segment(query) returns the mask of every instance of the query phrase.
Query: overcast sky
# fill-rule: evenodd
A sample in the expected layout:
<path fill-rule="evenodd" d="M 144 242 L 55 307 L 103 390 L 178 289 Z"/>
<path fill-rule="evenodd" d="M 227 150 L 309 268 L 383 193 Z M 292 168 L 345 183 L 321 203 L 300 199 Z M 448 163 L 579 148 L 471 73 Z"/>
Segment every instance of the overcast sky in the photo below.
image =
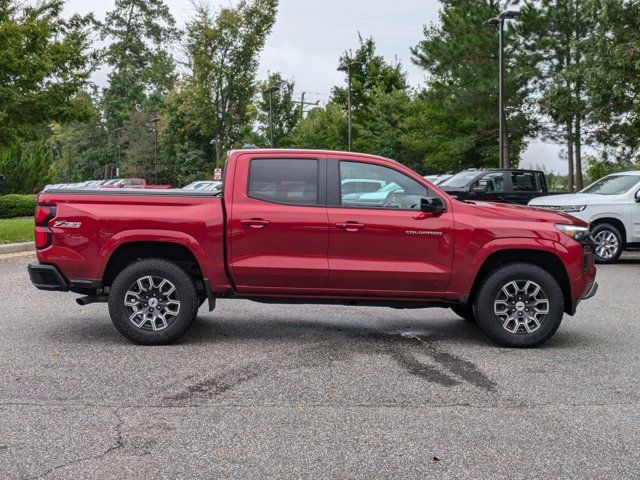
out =
<path fill-rule="evenodd" d="M 259 75 L 263 79 L 269 71 L 280 71 L 285 78 L 295 78 L 298 94 L 305 90 L 307 99 L 324 102 L 328 99 L 332 86 L 344 80 L 344 74 L 336 71 L 339 56 L 347 49 L 356 49 L 358 45 L 358 31 L 365 37 L 373 36 L 379 52 L 390 61 L 397 57 L 408 74 L 410 84 L 416 87 L 424 83 L 424 71 L 411 64 L 409 47 L 416 45 L 423 36 L 423 25 L 438 21 L 439 0 L 280 0 L 277 22 L 261 56 Z M 560 160 L 560 148 L 555 145 L 533 141 L 523 156 L 522 166 L 544 165 L 547 169 L 566 173 L 565 161 Z M 67 0 L 66 12 L 86 13 L 92 10 L 98 18 L 104 18 L 105 12 L 113 8 L 114 0 L 89 1 L 85 0 Z M 189 0 L 165 0 L 181 27 L 192 17 L 193 7 Z M 94 82 L 105 85 L 106 71 L 99 71 L 94 76 Z M 213 0 L 212 5 L 228 5 L 230 1 Z"/>

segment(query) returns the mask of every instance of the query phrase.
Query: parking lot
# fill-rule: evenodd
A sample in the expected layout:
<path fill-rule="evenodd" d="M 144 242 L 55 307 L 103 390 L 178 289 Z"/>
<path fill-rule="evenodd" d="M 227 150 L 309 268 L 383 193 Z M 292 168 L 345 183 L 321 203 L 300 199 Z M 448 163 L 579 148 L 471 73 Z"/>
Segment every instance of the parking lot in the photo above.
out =
<path fill-rule="evenodd" d="M 105 305 L 76 306 L 73 295 L 35 291 L 26 274 L 27 255 L 0 259 L 2 310 L 0 317 L 0 478 L 308 478 L 636 478 L 640 465 L 640 315 L 640 255 L 632 254 L 616 265 L 599 268 L 600 291 L 595 298 L 582 304 L 576 317 L 567 317 L 554 338 L 544 347 L 531 350 L 511 350 L 493 347 L 476 328 L 445 309 L 403 310 L 325 306 L 277 306 L 238 301 L 220 301 L 215 312 L 201 311 L 195 326 L 177 346 L 143 347 L 130 344 L 112 327 Z"/>

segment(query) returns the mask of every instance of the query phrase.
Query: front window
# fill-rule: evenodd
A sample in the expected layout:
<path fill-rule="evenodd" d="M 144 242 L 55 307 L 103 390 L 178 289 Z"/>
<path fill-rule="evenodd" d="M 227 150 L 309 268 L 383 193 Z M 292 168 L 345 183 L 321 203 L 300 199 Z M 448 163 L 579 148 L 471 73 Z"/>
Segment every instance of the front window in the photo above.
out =
<path fill-rule="evenodd" d="M 459 188 L 464 187 L 470 184 L 478 175 L 478 171 L 463 171 L 453 176 L 439 185 L 443 187 L 455 188 Z"/>
<path fill-rule="evenodd" d="M 640 181 L 640 176 L 634 175 L 610 175 L 597 181 L 580 192 L 581 193 L 585 193 L 607 195 L 618 195 L 626 193 Z"/>
<path fill-rule="evenodd" d="M 357 193 L 348 193 L 342 190 L 340 198 L 342 207 L 363 208 L 381 208 L 411 210 L 419 210 L 422 197 L 427 197 L 429 193 L 427 188 L 409 177 L 393 169 L 374 164 L 346 161 L 340 161 L 340 168 L 341 183 L 350 179 L 365 178 L 378 181 L 384 186 L 373 192 Z"/>
<path fill-rule="evenodd" d="M 505 192 L 504 176 L 502 172 L 492 172 L 483 176 L 478 182 L 485 182 L 487 185 L 487 193 L 498 193 Z"/>

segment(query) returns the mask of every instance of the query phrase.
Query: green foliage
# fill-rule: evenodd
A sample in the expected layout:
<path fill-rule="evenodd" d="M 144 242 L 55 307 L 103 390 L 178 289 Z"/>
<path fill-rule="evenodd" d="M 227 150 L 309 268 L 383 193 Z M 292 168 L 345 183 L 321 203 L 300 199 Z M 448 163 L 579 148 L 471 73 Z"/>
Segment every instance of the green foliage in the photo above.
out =
<path fill-rule="evenodd" d="M 585 0 L 587 15 L 594 19 L 594 26 L 584 48 L 589 53 L 586 67 L 585 82 L 591 123 L 595 125 L 595 140 L 607 147 L 613 147 L 613 152 L 623 164 L 635 159 L 637 163 L 640 148 L 640 2 L 616 0 Z"/>
<path fill-rule="evenodd" d="M 247 143 L 251 143 L 263 146 L 270 146 L 270 120 L 269 116 L 270 108 L 269 104 L 270 100 L 269 95 L 266 90 L 274 85 L 279 89 L 271 93 L 271 105 L 273 121 L 273 130 L 274 146 L 286 148 L 292 146 L 291 133 L 297 125 L 300 119 L 300 113 L 299 106 L 293 100 L 294 82 L 289 80 L 284 80 L 280 73 L 274 73 L 265 81 L 258 84 L 258 101 L 254 104 L 256 111 L 255 115 L 258 125 L 256 138 L 249 138 Z"/>
<path fill-rule="evenodd" d="M 376 46 L 373 38 L 364 39 L 359 35 L 360 46 L 355 53 L 351 51 L 346 52 L 340 57 L 339 64 L 346 65 L 357 61 L 364 65 L 352 67 L 352 105 L 355 117 L 368 107 L 375 97 L 382 94 L 390 94 L 398 90 L 405 91 L 408 87 L 405 73 L 402 69 L 402 65 L 398 62 L 394 64 L 387 63 L 384 58 L 376 53 Z M 337 87 L 333 88 L 332 95 L 335 102 L 346 109 L 348 101 L 348 94 L 347 87 Z M 345 73 L 345 82 L 349 79 Z"/>
<path fill-rule="evenodd" d="M 301 121 L 293 134 L 293 143 L 300 148 L 343 150 L 347 149 L 348 122 L 346 114 L 340 106 L 333 102 L 329 102 L 325 108 L 315 108 L 308 112 L 307 116 Z"/>
<path fill-rule="evenodd" d="M 6 244 L 33 241 L 34 239 L 34 222 L 33 218 L 12 218 L 10 219 L 0 219 L 0 244 Z M 29 216 L 33 217 L 33 210 Z"/>
<path fill-rule="evenodd" d="M 432 137 L 428 140 L 429 162 L 438 170 L 498 165 L 498 145 L 498 41 L 496 30 L 483 27 L 484 21 L 497 15 L 500 9 L 505 9 L 515 2 L 509 1 L 500 3 L 492 0 L 443 0 L 440 15 L 441 24 L 424 28 L 425 39 L 412 49 L 414 63 L 429 72 L 428 86 L 422 97 L 427 104 L 422 121 L 430 131 L 426 134 Z M 524 138 L 533 133 L 535 125 L 527 111 L 528 83 L 531 73 L 529 63 L 514 62 L 517 40 L 509 26 L 505 33 L 505 79 L 506 121 L 510 158 L 518 158 L 524 146 Z"/>
<path fill-rule="evenodd" d="M 190 133 L 187 139 L 198 146 L 210 158 L 210 144 L 214 147 L 213 158 L 217 167 L 221 165 L 224 154 L 241 140 L 243 129 L 249 119 L 249 106 L 255 91 L 255 75 L 258 65 L 258 56 L 275 21 L 277 0 L 241 0 L 233 7 L 223 7 L 215 14 L 204 4 L 198 6 L 195 18 L 187 25 L 186 40 L 186 51 L 190 72 L 177 92 L 174 106 L 180 106 L 183 110 L 173 110 L 174 118 L 169 120 L 171 124 Z"/>
<path fill-rule="evenodd" d="M 29 216 L 33 217 L 36 205 L 36 195 L 28 195 L 10 194 L 0 196 L 0 218 L 9 218 Z"/>
<path fill-rule="evenodd" d="M 93 67 L 94 56 L 90 53 L 92 17 L 73 16 L 67 19 L 62 16 L 64 0 L 44 0 L 36 3 L 4 0 L 0 4 L 0 146 L 6 147 L 37 132 L 51 120 L 65 121 L 86 118 L 87 106 L 84 98 L 78 95 L 87 82 Z"/>
<path fill-rule="evenodd" d="M 41 190 L 51 179 L 51 171 L 53 163 L 53 151 L 44 140 L 15 144 L 8 147 L 0 148 L 0 171 L 5 177 L 5 181 L 0 187 L 0 193 L 35 193 Z"/>
<path fill-rule="evenodd" d="M 174 61 L 165 49 L 177 38 L 178 33 L 174 19 L 163 0 L 116 0 L 114 9 L 108 13 L 102 29 L 102 38 L 112 40 L 105 52 L 106 63 L 113 68 L 109 76 L 109 87 L 105 89 L 103 102 L 107 124 L 110 129 L 121 128 L 128 121 L 133 111 L 142 109 L 156 111 L 162 106 L 162 98 L 171 90 L 176 79 Z"/>

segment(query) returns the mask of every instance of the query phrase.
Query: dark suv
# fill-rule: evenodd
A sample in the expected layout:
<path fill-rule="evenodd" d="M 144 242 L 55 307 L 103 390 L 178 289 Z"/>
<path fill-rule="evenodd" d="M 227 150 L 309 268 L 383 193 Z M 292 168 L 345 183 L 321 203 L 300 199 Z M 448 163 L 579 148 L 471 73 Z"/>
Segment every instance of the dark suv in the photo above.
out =
<path fill-rule="evenodd" d="M 525 205 L 534 198 L 548 194 L 546 180 L 543 172 L 532 170 L 510 169 L 471 169 L 460 172 L 437 186 L 458 199 L 481 200 L 520 204 Z"/>

